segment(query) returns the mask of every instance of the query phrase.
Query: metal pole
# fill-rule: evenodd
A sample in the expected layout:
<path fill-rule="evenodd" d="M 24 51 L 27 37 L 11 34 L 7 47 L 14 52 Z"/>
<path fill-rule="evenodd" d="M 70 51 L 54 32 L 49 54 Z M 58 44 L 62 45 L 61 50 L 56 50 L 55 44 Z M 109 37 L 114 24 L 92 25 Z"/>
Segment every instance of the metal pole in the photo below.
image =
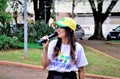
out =
<path fill-rule="evenodd" d="M 46 22 L 46 7 L 47 9 L 46 5 L 46 1 L 44 1 L 45 4 L 44 5 L 45 17 L 45 24 Z"/>
<path fill-rule="evenodd" d="M 56 21 L 56 17 L 55 8 L 55 2 L 56 1 L 52 0 L 52 6 L 53 12 L 52 10 L 53 14 L 53 18 L 55 22 Z"/>
<path fill-rule="evenodd" d="M 28 38 L 28 34 L 27 31 L 28 33 L 27 29 L 28 31 L 27 23 L 27 2 L 28 1 L 24 0 L 24 58 L 27 59 L 28 55 L 28 43 L 27 45 Z"/>

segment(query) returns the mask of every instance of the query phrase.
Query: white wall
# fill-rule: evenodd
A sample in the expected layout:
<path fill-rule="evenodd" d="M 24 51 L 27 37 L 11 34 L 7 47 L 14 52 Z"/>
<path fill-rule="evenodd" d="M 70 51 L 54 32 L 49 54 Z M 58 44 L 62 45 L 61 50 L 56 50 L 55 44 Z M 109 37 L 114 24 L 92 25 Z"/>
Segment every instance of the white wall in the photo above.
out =
<path fill-rule="evenodd" d="M 93 17 L 76 17 L 75 20 L 77 24 L 81 25 L 81 26 L 85 31 L 86 38 L 87 37 L 91 37 L 89 36 L 93 35 L 94 31 L 94 21 Z M 120 16 L 115 17 L 111 16 L 113 17 L 108 17 L 105 21 L 102 27 L 103 27 L 102 31 L 103 29 L 103 34 L 106 39 L 107 34 L 111 31 L 113 30 L 111 29 L 113 29 L 119 25 L 120 25 Z"/>

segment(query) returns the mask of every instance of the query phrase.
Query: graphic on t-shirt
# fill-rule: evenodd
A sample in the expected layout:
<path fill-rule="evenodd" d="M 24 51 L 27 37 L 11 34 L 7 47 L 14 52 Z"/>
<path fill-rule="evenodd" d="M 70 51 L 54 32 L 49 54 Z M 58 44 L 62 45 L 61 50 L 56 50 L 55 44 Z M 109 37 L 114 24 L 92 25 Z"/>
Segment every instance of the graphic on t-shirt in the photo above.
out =
<path fill-rule="evenodd" d="M 56 58 L 55 56 L 55 61 L 53 61 L 49 64 L 51 64 L 51 66 L 57 67 L 64 68 L 69 70 L 71 68 L 71 64 L 69 64 L 68 60 L 70 60 L 70 56 L 66 56 L 61 53 L 63 52 L 60 52 Z"/>
<path fill-rule="evenodd" d="M 55 59 L 57 61 L 65 63 L 70 59 L 70 56 L 66 56 L 62 55 L 62 53 L 61 51 Z"/>

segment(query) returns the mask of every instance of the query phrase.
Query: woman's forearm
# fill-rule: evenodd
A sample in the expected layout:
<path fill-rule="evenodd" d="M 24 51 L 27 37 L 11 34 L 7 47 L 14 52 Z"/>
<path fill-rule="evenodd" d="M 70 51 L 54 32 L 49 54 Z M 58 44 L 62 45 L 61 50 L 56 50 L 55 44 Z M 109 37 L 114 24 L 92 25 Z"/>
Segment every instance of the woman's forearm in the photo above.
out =
<path fill-rule="evenodd" d="M 84 68 L 85 67 L 81 67 L 80 69 L 79 67 L 78 75 L 79 79 L 85 79 Z"/>
<path fill-rule="evenodd" d="M 48 66 L 49 62 L 47 55 L 47 49 L 43 49 L 42 58 L 42 66 L 44 69 Z"/>

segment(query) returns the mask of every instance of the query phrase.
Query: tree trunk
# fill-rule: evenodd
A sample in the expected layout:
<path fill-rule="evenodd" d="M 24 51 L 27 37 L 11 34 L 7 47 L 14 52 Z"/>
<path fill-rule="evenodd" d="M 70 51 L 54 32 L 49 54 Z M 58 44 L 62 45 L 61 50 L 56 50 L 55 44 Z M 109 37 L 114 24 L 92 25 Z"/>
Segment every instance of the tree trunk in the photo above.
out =
<path fill-rule="evenodd" d="M 96 10 L 96 8 L 94 0 L 89 0 L 91 7 L 91 8 L 93 12 L 95 27 L 95 28 L 93 36 L 89 37 L 88 40 L 94 40 L 92 39 L 99 40 L 105 40 L 104 35 L 103 37 L 102 26 L 103 24 L 105 20 L 106 20 L 112 9 L 114 7 L 118 0 L 112 0 L 107 9 L 105 13 L 102 13 L 102 9 L 103 3 L 104 0 L 97 0 L 97 5 L 98 3 L 97 8 Z"/>
<path fill-rule="evenodd" d="M 17 23 L 17 19 L 18 15 L 17 11 L 14 11 L 13 14 L 16 26 L 18 26 Z"/>
<path fill-rule="evenodd" d="M 40 16 L 38 9 L 37 5 L 38 7 L 38 0 L 33 0 L 34 9 L 35 17 L 35 21 L 39 20 L 39 14 Z"/>
<path fill-rule="evenodd" d="M 74 14 L 75 4 L 75 0 L 72 0 L 72 12 L 71 17 L 74 18 Z"/>
<path fill-rule="evenodd" d="M 48 23 L 50 16 L 51 12 L 50 14 L 51 6 L 52 1 L 50 0 L 33 0 L 34 9 L 35 15 L 35 21 L 40 20 L 41 21 L 42 20 L 46 20 L 46 23 Z M 38 2 L 39 2 L 40 3 L 38 3 Z M 38 5 L 39 4 L 39 7 Z"/>
<path fill-rule="evenodd" d="M 43 7 L 44 5 L 43 10 L 43 17 L 46 23 L 46 25 L 49 21 L 51 13 L 50 10 L 51 10 L 52 0 L 44 0 L 43 3 L 44 4 Z"/>
<path fill-rule="evenodd" d="M 102 18 L 103 18 L 103 14 L 97 12 L 93 14 L 94 16 L 94 21 L 95 25 L 93 37 L 92 35 L 89 39 L 90 40 L 94 39 L 97 40 L 105 40 L 104 36 L 103 35 L 102 27 L 103 23 L 104 22 Z"/>
<path fill-rule="evenodd" d="M 50 13 L 51 7 L 51 3 L 47 4 L 49 5 L 47 12 L 46 23 L 48 23 L 50 18 L 51 12 Z"/>

